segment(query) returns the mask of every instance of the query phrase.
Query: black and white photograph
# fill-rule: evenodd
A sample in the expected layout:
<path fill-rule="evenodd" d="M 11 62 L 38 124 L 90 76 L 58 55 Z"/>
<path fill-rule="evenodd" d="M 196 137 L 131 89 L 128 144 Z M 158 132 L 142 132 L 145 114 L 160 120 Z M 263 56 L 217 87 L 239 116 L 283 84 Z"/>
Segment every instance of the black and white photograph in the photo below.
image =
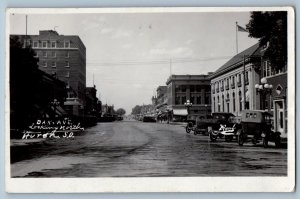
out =
<path fill-rule="evenodd" d="M 34 192 L 35 186 L 19 186 L 24 182 L 32 182 L 36 185 L 41 180 L 38 192 L 56 191 L 52 188 L 42 188 L 41 184 L 64 182 L 55 188 L 62 193 L 65 182 L 84 184 L 90 179 L 95 188 L 70 188 L 65 192 L 87 192 L 124 191 L 135 192 L 128 183 L 137 184 L 137 191 L 293 191 L 295 183 L 295 72 L 294 10 L 288 7 L 268 8 L 171 8 L 77 9 L 8 9 L 7 13 L 6 122 L 6 176 L 9 192 Z M 110 188 L 102 188 L 106 181 L 112 180 Z M 115 185 L 117 181 L 125 186 Z M 103 184 L 97 188 L 97 182 Z"/>

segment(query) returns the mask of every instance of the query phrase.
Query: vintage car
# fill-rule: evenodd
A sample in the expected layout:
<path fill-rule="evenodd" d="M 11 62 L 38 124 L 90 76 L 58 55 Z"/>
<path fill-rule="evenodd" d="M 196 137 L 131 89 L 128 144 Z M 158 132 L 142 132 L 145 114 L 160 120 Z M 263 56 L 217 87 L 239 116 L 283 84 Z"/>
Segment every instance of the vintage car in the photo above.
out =
<path fill-rule="evenodd" d="M 200 134 L 200 133 L 204 134 L 209 133 L 207 134 L 214 133 L 214 131 L 218 131 L 219 132 L 220 125 L 223 124 L 221 125 L 233 126 L 233 123 L 231 122 L 231 118 L 235 116 L 231 113 L 219 112 L 213 112 L 210 117 L 204 118 L 197 118 L 195 122 L 193 122 L 189 121 L 186 127 L 186 132 L 189 133 L 194 130 L 194 134 Z"/>
<path fill-rule="evenodd" d="M 272 115 L 266 111 L 258 110 L 246 110 L 242 112 L 241 123 L 241 127 L 237 132 L 237 140 L 239 145 L 242 146 L 245 142 L 251 138 L 252 144 L 256 145 L 261 139 L 264 147 L 268 147 L 268 142 L 270 141 L 275 142 L 275 146 L 278 147 L 280 146 L 281 142 L 280 132 L 276 132 L 272 131 L 272 127 L 271 120 Z"/>

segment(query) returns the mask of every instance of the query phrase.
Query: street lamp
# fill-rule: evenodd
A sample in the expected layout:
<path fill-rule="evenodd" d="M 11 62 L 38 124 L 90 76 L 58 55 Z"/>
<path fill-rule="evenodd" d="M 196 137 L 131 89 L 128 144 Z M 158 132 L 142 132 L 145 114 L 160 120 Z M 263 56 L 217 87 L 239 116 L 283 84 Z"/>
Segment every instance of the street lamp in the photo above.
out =
<path fill-rule="evenodd" d="M 189 115 L 189 109 L 192 105 L 193 104 L 189 101 L 191 100 L 187 100 L 184 104 L 187 108 L 187 111 Z"/>
<path fill-rule="evenodd" d="M 258 95 L 259 92 L 261 94 L 263 103 L 262 104 L 262 108 L 264 111 L 265 107 L 265 103 L 266 97 L 268 94 L 271 95 L 273 86 L 272 84 L 268 84 L 267 81 L 267 80 L 265 77 L 261 79 L 261 84 L 255 84 L 255 87 Z M 270 99 L 269 102 L 268 111 L 270 111 Z"/>

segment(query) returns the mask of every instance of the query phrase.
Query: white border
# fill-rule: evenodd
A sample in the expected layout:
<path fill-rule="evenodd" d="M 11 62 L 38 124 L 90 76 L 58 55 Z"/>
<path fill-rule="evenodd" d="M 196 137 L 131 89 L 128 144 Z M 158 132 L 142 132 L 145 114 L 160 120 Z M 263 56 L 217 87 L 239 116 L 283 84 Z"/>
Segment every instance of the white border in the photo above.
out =
<path fill-rule="evenodd" d="M 58 8 L 10 8 L 6 10 L 6 65 L 5 72 L 6 78 L 5 93 L 5 126 L 6 130 L 5 143 L 5 167 L 6 191 L 16 193 L 50 193 L 48 192 L 65 193 L 94 192 L 289 192 L 294 191 L 295 185 L 295 15 L 293 7 L 207 7 L 203 8 L 197 7 L 169 8 L 156 7 L 154 8 Z M 10 167 L 10 145 L 9 118 L 10 114 L 9 105 L 9 27 L 9 16 L 11 13 L 26 14 L 50 14 L 105 13 L 164 13 L 205 12 L 240 12 L 242 11 L 288 11 L 288 103 L 288 173 L 287 177 L 154 177 L 100 178 L 11 178 Z"/>

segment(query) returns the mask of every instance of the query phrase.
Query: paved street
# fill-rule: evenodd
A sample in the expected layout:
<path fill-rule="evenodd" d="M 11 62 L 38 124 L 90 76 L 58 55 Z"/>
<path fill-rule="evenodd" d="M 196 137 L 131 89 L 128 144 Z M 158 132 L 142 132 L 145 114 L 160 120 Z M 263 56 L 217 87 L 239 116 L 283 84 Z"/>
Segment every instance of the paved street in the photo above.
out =
<path fill-rule="evenodd" d="M 13 177 L 112 177 L 110 176 L 118 177 L 161 176 L 270 176 L 282 176 L 287 174 L 287 149 L 283 148 L 278 149 L 272 146 L 266 149 L 260 145 L 254 146 L 250 143 L 245 144 L 243 147 L 239 147 L 236 142 L 228 143 L 222 140 L 215 142 L 210 142 L 208 136 L 188 134 L 185 131 L 184 126 L 155 123 L 145 123 L 134 121 L 121 121 L 123 122 L 103 123 L 99 123 L 94 127 L 86 129 L 85 134 L 69 139 L 63 138 L 29 143 L 25 145 L 18 141 L 12 141 L 13 145 L 11 148 L 13 156 L 11 168 Z"/>

